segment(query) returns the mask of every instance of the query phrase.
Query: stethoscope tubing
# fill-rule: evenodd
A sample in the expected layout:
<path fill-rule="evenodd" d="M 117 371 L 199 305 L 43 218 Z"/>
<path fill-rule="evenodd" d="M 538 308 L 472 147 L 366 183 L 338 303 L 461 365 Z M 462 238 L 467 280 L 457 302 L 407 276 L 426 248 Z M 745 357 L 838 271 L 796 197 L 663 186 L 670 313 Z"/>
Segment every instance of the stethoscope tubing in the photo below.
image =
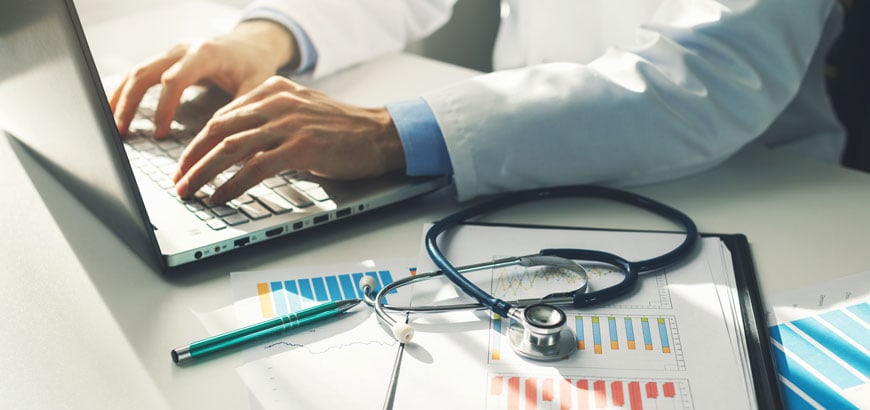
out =
<path fill-rule="evenodd" d="M 693 221 L 685 214 L 660 202 L 636 194 L 603 187 L 582 185 L 522 191 L 506 196 L 498 196 L 450 215 L 435 223 L 427 232 L 425 238 L 425 245 L 427 252 L 432 260 L 445 276 L 464 292 L 494 312 L 508 317 L 513 306 L 509 303 L 485 292 L 458 271 L 447 259 L 438 246 L 437 239 L 444 232 L 476 216 L 533 200 L 567 197 L 585 197 L 605 199 L 625 203 L 651 212 L 682 225 L 686 230 L 684 241 L 671 251 L 656 257 L 640 261 L 630 262 L 609 253 L 591 250 L 573 249 L 543 249 L 540 255 L 552 255 L 574 260 L 593 260 L 611 263 L 625 268 L 627 278 L 618 286 L 599 292 L 594 292 L 584 295 L 574 295 L 575 306 L 582 306 L 596 303 L 602 299 L 620 295 L 630 290 L 640 273 L 659 269 L 674 263 L 691 252 L 697 242 L 698 234 L 697 228 Z"/>

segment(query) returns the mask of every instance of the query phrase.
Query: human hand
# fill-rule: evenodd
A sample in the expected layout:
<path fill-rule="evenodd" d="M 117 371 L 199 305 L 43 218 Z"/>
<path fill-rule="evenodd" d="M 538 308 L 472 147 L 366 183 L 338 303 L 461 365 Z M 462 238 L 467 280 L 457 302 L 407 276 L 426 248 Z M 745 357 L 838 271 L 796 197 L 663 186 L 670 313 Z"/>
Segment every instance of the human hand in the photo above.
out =
<path fill-rule="evenodd" d="M 162 89 L 154 116 L 155 129 L 154 138 L 162 138 L 166 136 L 181 100 L 182 93 L 188 87 L 202 81 L 209 81 L 233 96 L 242 95 L 258 85 L 284 65 L 298 63 L 297 45 L 291 33 L 278 24 L 263 20 L 253 20 L 240 23 L 231 33 L 210 39 L 195 45 L 179 44 L 163 54 L 141 64 L 128 73 L 113 93 L 110 103 L 120 134 L 125 135 L 143 97 L 151 86 L 162 83 Z"/>
<path fill-rule="evenodd" d="M 333 179 L 346 180 L 377 176 L 405 168 L 404 152 L 396 129 L 386 108 L 363 108 L 337 101 L 320 92 L 299 85 L 283 77 L 273 76 L 252 91 L 236 99 L 218 111 L 188 146 L 179 159 L 179 168 L 174 178 L 178 195 L 183 198 L 190 198 L 205 184 L 234 164 L 242 164 L 241 168 L 227 181 L 215 189 L 211 200 L 216 203 L 222 203 L 237 197 L 262 180 L 287 169 L 308 170 L 314 174 Z"/>

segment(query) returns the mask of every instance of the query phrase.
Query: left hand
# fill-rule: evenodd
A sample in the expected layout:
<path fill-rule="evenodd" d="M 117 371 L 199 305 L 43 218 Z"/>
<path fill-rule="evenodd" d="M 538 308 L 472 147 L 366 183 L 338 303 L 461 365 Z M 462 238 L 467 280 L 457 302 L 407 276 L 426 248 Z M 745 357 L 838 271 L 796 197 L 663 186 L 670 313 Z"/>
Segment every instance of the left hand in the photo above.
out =
<path fill-rule="evenodd" d="M 404 152 L 396 129 L 386 108 L 363 108 L 337 101 L 317 91 L 299 85 L 282 77 L 273 76 L 256 88 L 234 100 L 217 112 L 185 150 L 179 160 L 179 168 L 174 177 L 178 194 L 183 198 L 191 198 L 198 189 L 235 163 L 242 164 L 241 170 L 213 192 L 212 201 L 222 203 L 237 197 L 262 180 L 288 169 L 306 170 L 323 177 L 344 180 L 372 177 L 403 169 L 405 165 Z"/>

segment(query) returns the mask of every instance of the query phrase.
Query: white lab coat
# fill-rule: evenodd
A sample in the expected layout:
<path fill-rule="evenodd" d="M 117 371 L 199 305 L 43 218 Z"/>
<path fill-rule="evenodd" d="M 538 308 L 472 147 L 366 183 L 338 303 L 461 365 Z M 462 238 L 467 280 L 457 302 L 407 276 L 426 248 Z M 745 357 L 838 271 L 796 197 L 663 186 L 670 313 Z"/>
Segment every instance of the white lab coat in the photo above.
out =
<path fill-rule="evenodd" d="M 453 167 L 458 200 L 501 191 L 582 183 L 632 185 L 676 178 L 711 168 L 754 140 L 767 146 L 830 162 L 837 162 L 844 143 L 843 131 L 833 115 L 824 86 L 824 55 L 840 29 L 842 13 L 836 0 L 503 0 L 502 20 L 494 53 L 496 71 L 424 94 L 444 134 Z M 313 76 L 321 76 L 389 51 L 399 50 L 409 41 L 428 34 L 448 20 L 454 0 L 262 0 L 252 6 L 279 9 L 297 21 L 308 33 L 319 55 Z"/>

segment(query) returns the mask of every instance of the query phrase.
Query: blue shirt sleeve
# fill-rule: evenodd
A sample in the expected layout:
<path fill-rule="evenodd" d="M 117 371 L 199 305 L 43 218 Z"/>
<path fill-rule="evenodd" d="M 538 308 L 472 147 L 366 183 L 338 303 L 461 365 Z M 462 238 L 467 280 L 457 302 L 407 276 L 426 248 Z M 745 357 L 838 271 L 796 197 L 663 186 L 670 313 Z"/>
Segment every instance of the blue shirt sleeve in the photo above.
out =
<path fill-rule="evenodd" d="M 449 155 L 443 135 L 432 110 L 423 98 L 387 104 L 386 107 L 389 112 L 398 131 L 405 154 L 406 164 L 406 174 L 410 176 L 449 175 L 453 173 Z"/>
<path fill-rule="evenodd" d="M 299 49 L 300 57 L 300 65 L 292 74 L 299 74 L 304 73 L 312 69 L 316 64 L 318 56 L 312 42 L 302 27 L 293 19 L 278 11 L 268 8 L 256 8 L 247 11 L 242 17 L 242 20 L 262 19 L 269 20 L 282 25 L 294 35 Z"/>

